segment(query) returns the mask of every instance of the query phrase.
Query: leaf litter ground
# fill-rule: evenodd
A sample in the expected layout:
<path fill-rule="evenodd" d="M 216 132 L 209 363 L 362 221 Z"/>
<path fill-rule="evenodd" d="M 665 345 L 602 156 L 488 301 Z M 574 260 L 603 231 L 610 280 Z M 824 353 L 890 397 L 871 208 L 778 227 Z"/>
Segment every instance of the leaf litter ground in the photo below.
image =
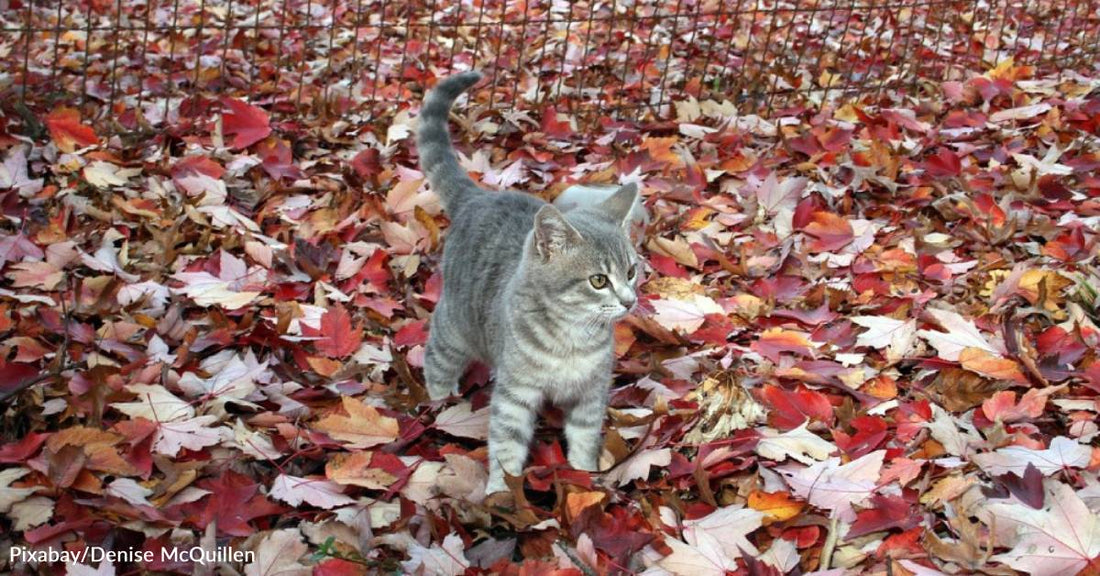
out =
<path fill-rule="evenodd" d="M 203 566 L 185 562 L 51 566 L 46 573 L 229 572 L 252 574 L 474 573 L 554 574 L 1098 573 L 1100 492 L 1097 231 L 1100 226 L 1100 82 L 1079 76 L 1050 81 L 1008 61 L 927 88 L 918 100 L 886 90 L 874 103 L 788 108 L 762 120 L 728 102 L 683 100 L 667 120 L 575 122 L 564 100 L 539 110 L 489 110 L 484 93 L 459 106 L 454 130 L 470 174 L 490 188 L 517 187 L 550 200 L 571 183 L 640 182 L 650 215 L 639 311 L 616 329 L 617 368 L 600 474 L 569 470 L 558 437 L 560 413 L 546 415 L 528 469 L 509 495 L 484 495 L 488 388 L 484 367 L 470 370 L 461 402 L 427 403 L 420 372 L 430 313 L 442 290 L 437 265 L 447 225 L 411 151 L 416 103 L 364 122 L 371 92 L 360 85 L 337 99 L 339 119 L 286 116 L 275 92 L 252 100 L 191 95 L 146 118 L 153 131 L 112 138 L 76 108 L 60 105 L 0 117 L 0 193 L 3 199 L 0 390 L 6 398 L 0 454 L 0 500 L 5 546 L 147 550 L 226 547 L 256 551 L 252 564 Z M 398 93 L 435 80 L 423 77 L 381 88 Z M 123 100 L 119 122 L 136 121 Z"/>

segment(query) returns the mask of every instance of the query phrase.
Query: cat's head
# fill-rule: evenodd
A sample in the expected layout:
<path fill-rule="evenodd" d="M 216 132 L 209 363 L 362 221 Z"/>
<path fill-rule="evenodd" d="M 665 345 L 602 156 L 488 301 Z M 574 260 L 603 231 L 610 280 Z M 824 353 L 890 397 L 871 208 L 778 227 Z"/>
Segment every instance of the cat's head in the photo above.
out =
<path fill-rule="evenodd" d="M 630 216 L 638 196 L 637 185 L 628 183 L 601 203 L 562 213 L 552 205 L 543 206 L 537 214 L 525 257 L 526 275 L 559 299 L 564 305 L 575 308 L 579 323 L 609 324 L 627 314 L 636 305 L 635 283 L 641 271 L 641 262 L 629 236 Z"/>

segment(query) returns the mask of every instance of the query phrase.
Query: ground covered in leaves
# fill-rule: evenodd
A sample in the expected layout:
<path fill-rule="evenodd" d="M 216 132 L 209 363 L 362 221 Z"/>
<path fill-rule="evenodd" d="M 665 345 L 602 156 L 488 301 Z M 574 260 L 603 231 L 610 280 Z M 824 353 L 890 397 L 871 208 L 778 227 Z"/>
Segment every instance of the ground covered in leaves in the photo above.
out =
<path fill-rule="evenodd" d="M 489 382 L 484 368 L 470 370 L 461 402 L 428 403 L 420 370 L 429 317 L 442 289 L 437 265 L 448 222 L 418 171 L 412 143 L 417 95 L 378 124 L 351 113 L 324 120 L 275 113 L 280 101 L 192 96 L 153 102 L 140 116 L 120 97 L 117 121 L 146 129 L 113 134 L 75 107 L 5 105 L 0 122 L 0 399 L 0 540 L 3 548 L 153 550 L 153 562 L 41 563 L 41 573 L 448 574 L 725 574 L 968 573 L 1054 575 L 1100 572 L 1100 357 L 1098 243 L 1100 224 L 1100 82 L 1079 76 L 1047 80 L 1009 61 L 924 87 L 918 99 L 887 90 L 873 103 L 786 108 L 765 120 L 720 100 L 681 99 L 665 119 L 579 122 L 553 108 L 502 111 L 483 91 L 458 107 L 453 129 L 471 175 L 489 188 L 515 187 L 551 199 L 571 183 L 639 182 L 650 214 L 639 310 L 616 328 L 617 367 L 600 474 L 576 472 L 564 460 L 555 412 L 545 419 L 524 478 L 508 494 L 484 495 Z M 228 547 L 257 553 L 252 563 L 165 561 L 160 550 Z M 353 86 L 340 106 L 353 111 L 372 95 L 366 86 Z M 31 572 L 3 555 L 0 569 Z"/>

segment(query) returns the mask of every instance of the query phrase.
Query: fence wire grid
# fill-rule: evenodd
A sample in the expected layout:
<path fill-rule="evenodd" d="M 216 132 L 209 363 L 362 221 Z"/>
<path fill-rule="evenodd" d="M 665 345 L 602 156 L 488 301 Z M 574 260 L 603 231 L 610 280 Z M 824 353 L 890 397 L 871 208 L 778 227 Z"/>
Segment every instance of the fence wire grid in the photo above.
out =
<path fill-rule="evenodd" d="M 81 106 L 85 115 L 111 124 L 138 116 L 155 125 L 186 97 L 201 95 L 245 97 L 282 115 L 337 114 L 356 106 L 370 117 L 385 116 L 419 98 L 425 86 L 455 70 L 480 68 L 489 76 L 487 101 L 490 107 L 538 108 L 550 105 L 584 118 L 594 113 L 653 118 L 667 117 L 673 101 L 689 98 L 731 100 L 744 110 L 767 114 L 783 107 L 873 99 L 889 89 L 918 95 L 925 83 L 959 80 L 1011 58 L 1040 75 L 1095 75 L 1100 65 L 1100 0 L 635 0 L 464 0 L 460 2 L 368 0 L 158 0 L 143 2 L 116 0 L 0 0 L 0 97 L 33 109 L 64 104 Z"/>

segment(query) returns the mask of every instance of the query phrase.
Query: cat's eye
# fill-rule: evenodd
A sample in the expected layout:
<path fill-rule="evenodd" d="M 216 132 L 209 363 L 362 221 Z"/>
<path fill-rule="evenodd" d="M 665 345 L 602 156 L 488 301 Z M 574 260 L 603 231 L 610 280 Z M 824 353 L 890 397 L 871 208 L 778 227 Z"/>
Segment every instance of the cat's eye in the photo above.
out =
<path fill-rule="evenodd" d="M 609 281 L 607 276 L 603 274 L 596 274 L 589 277 L 591 285 L 596 289 L 602 289 L 608 286 Z"/>
<path fill-rule="evenodd" d="M 633 280 L 635 276 L 636 272 L 637 266 L 636 264 L 632 264 L 627 273 L 628 279 Z"/>

